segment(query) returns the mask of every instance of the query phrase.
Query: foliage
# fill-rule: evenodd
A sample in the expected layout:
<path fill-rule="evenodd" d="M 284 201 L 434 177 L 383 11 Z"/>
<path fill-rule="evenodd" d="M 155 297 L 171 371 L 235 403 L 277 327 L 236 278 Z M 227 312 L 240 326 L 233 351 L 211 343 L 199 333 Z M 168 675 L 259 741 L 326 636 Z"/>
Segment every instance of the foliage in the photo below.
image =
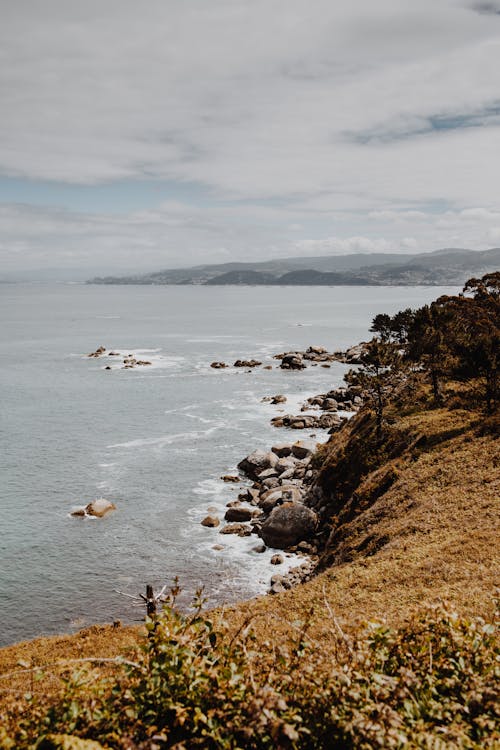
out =
<path fill-rule="evenodd" d="M 64 694 L 45 715 L 39 706 L 14 719 L 10 734 L 0 732 L 0 748 L 35 749 L 47 735 L 65 734 L 97 740 L 105 747 L 121 749 L 208 748 L 389 748 L 418 747 L 447 748 L 494 748 L 498 725 L 495 682 L 498 677 L 496 626 L 480 619 L 464 620 L 442 608 L 427 611 L 397 631 L 372 622 L 356 638 L 348 639 L 332 622 L 332 638 L 338 640 L 335 655 L 326 654 L 307 641 L 308 621 L 296 624 L 298 634 L 290 645 L 277 646 L 266 658 L 256 653 L 247 622 L 232 639 L 222 629 L 217 632 L 212 621 L 203 615 L 199 599 L 193 616 L 180 615 L 170 604 L 156 622 L 148 621 L 149 637 L 134 666 L 124 666 L 114 683 L 80 672 L 68 679 Z"/>
<path fill-rule="evenodd" d="M 348 385 L 360 387 L 367 398 L 376 415 L 377 435 L 377 444 L 382 445 L 383 435 L 384 413 L 390 397 L 399 383 L 397 376 L 402 366 L 402 361 L 398 346 L 393 343 L 374 337 L 366 346 L 361 356 L 361 367 L 356 370 L 351 370 L 344 376 Z"/>

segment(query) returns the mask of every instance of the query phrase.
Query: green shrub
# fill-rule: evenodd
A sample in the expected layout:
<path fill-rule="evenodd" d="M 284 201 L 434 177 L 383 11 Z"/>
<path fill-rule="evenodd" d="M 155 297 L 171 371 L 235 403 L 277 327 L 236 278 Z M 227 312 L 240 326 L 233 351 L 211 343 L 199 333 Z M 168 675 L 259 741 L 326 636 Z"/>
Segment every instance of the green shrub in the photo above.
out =
<path fill-rule="evenodd" d="M 466 620 L 442 609 L 430 610 L 396 631 L 379 624 L 369 624 L 356 639 L 348 640 L 332 622 L 332 648 L 325 652 L 308 642 L 308 622 L 293 625 L 299 632 L 287 646 L 275 644 L 272 654 L 259 653 L 248 622 L 230 639 L 223 624 L 216 631 L 210 618 L 203 615 L 200 597 L 191 616 L 180 614 L 171 601 L 157 621 L 146 621 L 150 637 L 135 657 L 122 665 L 116 679 L 96 679 L 95 670 L 79 671 L 67 680 L 64 696 L 47 710 L 41 702 L 14 720 L 9 732 L 0 735 L 0 748 L 33 748 L 48 735 L 67 734 L 98 741 L 105 747 L 123 750 L 162 750 L 166 748 L 279 748 L 330 749 L 343 748 L 492 748 L 498 746 L 497 687 L 499 674 L 496 627 L 480 619 Z"/>

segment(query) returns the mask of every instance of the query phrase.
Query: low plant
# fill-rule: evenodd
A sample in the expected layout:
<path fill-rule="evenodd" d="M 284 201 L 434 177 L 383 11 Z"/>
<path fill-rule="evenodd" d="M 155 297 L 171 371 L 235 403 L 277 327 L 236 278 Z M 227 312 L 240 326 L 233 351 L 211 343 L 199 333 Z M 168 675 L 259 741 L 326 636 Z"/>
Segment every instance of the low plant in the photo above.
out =
<path fill-rule="evenodd" d="M 213 619 L 203 614 L 201 593 L 197 598 L 191 616 L 175 610 L 176 589 L 160 617 L 147 620 L 148 638 L 134 657 L 123 661 L 115 678 L 99 677 L 94 669 L 81 669 L 66 678 L 63 695 L 49 707 L 31 697 L 24 712 L 12 717 L 0 735 L 1 750 L 37 748 L 46 738 L 64 734 L 98 741 L 103 747 L 121 750 L 162 750 L 166 748 L 256 748 L 332 748 L 494 748 L 499 740 L 496 690 L 500 670 L 496 623 L 462 618 L 441 607 L 427 611 L 397 631 L 372 622 L 355 638 L 345 636 L 326 604 L 325 616 L 332 618 L 331 644 L 325 651 L 308 637 L 309 620 L 292 624 L 288 643 L 275 644 L 264 653 L 259 651 L 248 620 L 231 637 L 221 619 L 215 628 Z"/>

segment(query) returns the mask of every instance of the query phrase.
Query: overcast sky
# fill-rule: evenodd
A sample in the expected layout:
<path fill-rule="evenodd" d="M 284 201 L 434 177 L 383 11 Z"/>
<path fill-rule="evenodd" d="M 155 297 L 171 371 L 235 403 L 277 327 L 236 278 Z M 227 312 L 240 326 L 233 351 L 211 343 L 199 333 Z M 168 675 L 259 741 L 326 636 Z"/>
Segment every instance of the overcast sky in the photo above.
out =
<path fill-rule="evenodd" d="M 363 251 L 425 251 L 450 246 L 483 249 L 500 244 L 500 0 L 150 0 L 141 4 L 134 0 L 0 0 L 0 271 L 48 267 L 123 271 L 157 269 L 198 263 Z"/>

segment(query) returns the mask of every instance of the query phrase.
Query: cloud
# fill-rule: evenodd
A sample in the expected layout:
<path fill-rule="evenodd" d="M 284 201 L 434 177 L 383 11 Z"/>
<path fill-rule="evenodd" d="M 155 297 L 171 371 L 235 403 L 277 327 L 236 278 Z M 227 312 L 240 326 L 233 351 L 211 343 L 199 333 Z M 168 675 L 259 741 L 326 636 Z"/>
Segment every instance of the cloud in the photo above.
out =
<path fill-rule="evenodd" d="M 40 245 L 30 227 L 39 225 L 47 242 L 56 226 L 76 252 L 100 260 L 104 251 L 116 262 L 130 263 L 136 247 L 146 254 L 144 262 L 175 264 L 183 258 L 196 262 L 224 252 L 235 255 L 298 252 L 297 241 L 322 242 L 341 249 L 358 238 L 400 249 L 408 237 L 430 250 L 445 241 L 484 243 L 489 217 L 445 217 L 446 212 L 490 205 L 497 192 L 497 162 L 500 145 L 500 114 L 497 70 L 500 53 L 500 25 L 491 18 L 499 3 L 466 4 L 460 0 L 379 0 L 372 5 L 356 0 L 215 0 L 211 1 L 149 0 L 146 9 L 131 0 L 88 1 L 79 5 L 62 0 L 5 4 L 0 31 L 1 66 L 0 176 L 87 186 L 151 183 L 178 185 L 183 200 L 161 195 L 143 211 L 132 208 L 121 219 L 93 206 L 79 216 L 66 203 L 47 203 L 44 221 L 37 212 L 9 207 L 11 217 L 25 210 L 29 223 L 10 230 L 14 247 Z M 438 226 L 431 205 L 436 206 L 449 226 Z M 189 195 L 188 185 L 196 185 L 205 196 Z M 463 241 L 455 234 L 466 225 Z"/>

